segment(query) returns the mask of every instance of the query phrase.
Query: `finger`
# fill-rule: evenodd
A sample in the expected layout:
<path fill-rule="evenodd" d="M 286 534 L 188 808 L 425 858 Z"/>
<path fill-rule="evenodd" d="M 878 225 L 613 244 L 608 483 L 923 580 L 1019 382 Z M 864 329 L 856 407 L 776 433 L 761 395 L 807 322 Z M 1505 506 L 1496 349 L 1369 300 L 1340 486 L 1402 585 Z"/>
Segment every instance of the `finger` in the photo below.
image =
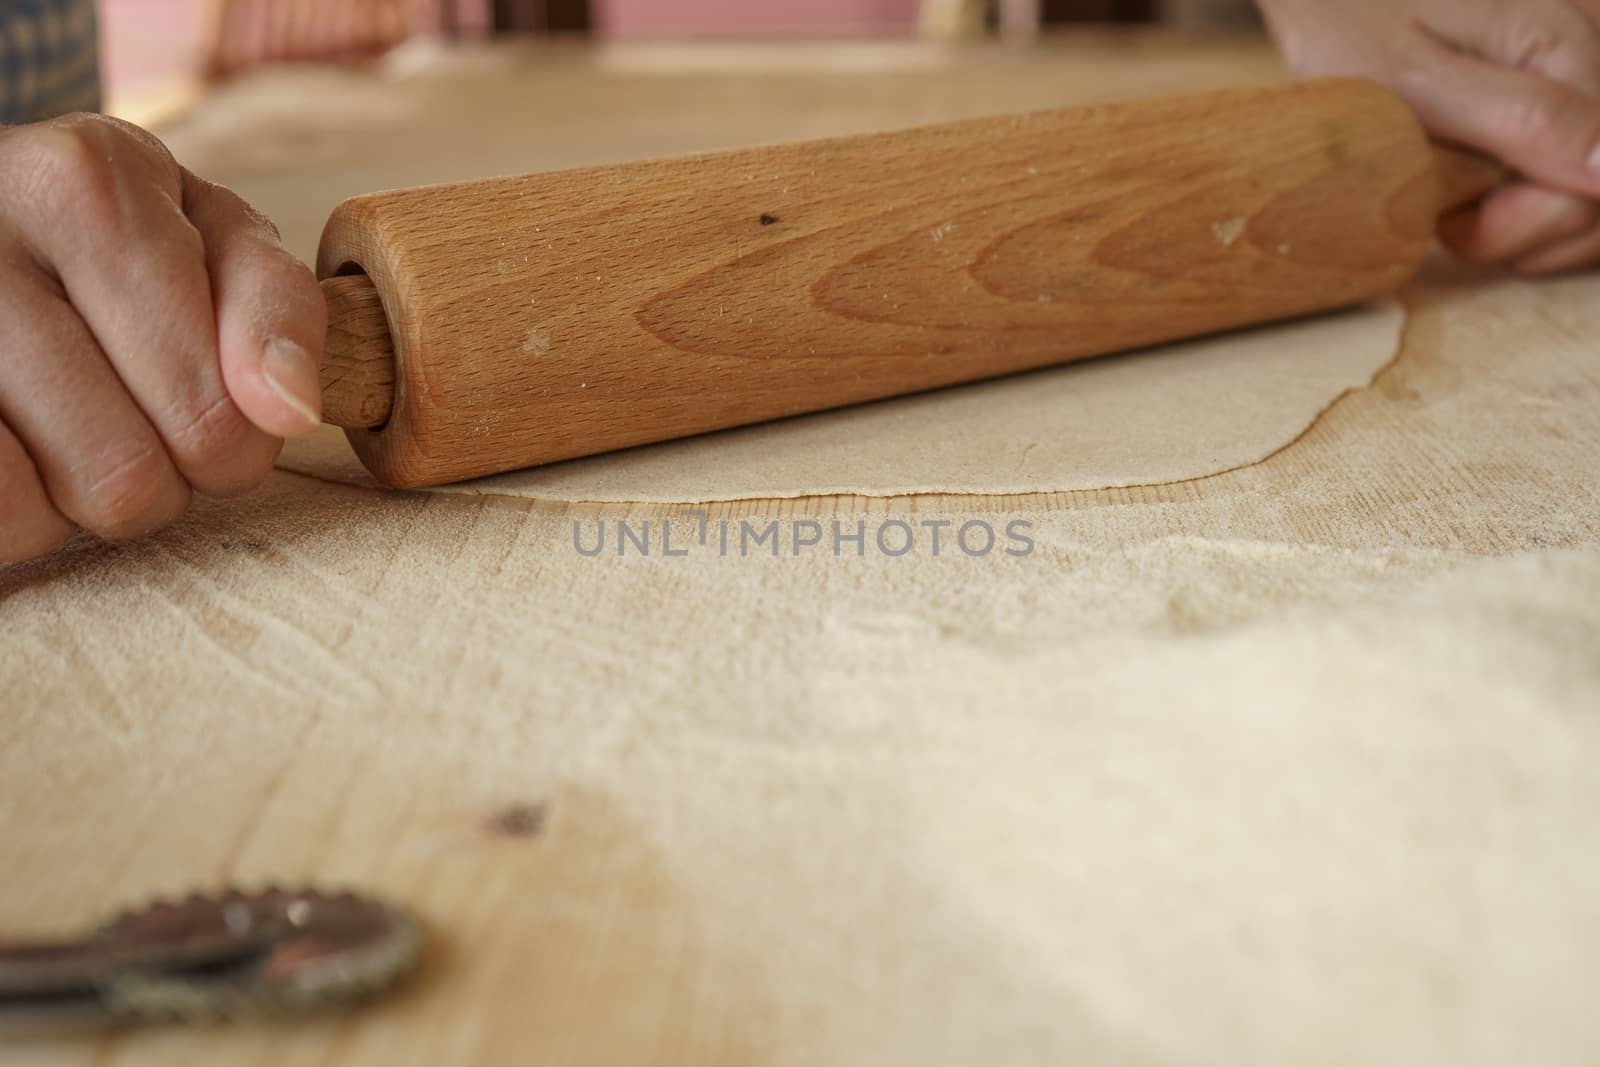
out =
<path fill-rule="evenodd" d="M 141 535 L 169 523 L 188 505 L 189 487 L 172 463 L 161 440 L 101 352 L 90 332 L 61 293 L 39 278 L 8 276 L 0 287 L 0 348 L 8 357 L 0 360 L 0 417 L 25 448 L 55 509 L 68 519 L 104 537 L 116 539 Z"/>
<path fill-rule="evenodd" d="M 87 118 L 56 124 L 34 148 L 54 174 L 52 192 L 36 197 L 18 224 L 24 238 L 59 279 L 69 299 L 126 388 L 155 429 L 181 475 L 199 491 L 227 496 L 255 486 L 268 472 L 280 443 L 249 423 L 234 404 L 225 385 L 217 350 L 215 321 L 201 235 L 183 214 L 181 172 L 159 143 L 102 119 Z"/>
<path fill-rule="evenodd" d="M 1545 76 L 1588 96 L 1600 96 L 1600 31 L 1587 15 L 1566 0 L 1518 0 L 1517 4 L 1497 0 L 1452 0 L 1427 12 L 1425 25 L 1451 44 L 1481 58 L 1503 66 Z"/>
<path fill-rule="evenodd" d="M 1434 137 L 1463 144 L 1495 156 L 1531 179 L 1587 196 L 1600 197 L 1600 98 L 1591 97 L 1543 76 L 1515 70 L 1448 50 L 1444 45 L 1424 38 L 1416 49 L 1406 76 L 1396 86 L 1410 101 Z"/>
<path fill-rule="evenodd" d="M 1588 232 L 1600 219 L 1600 206 L 1582 196 L 1519 181 L 1496 191 L 1479 204 L 1474 211 L 1453 216 L 1440 224 L 1440 236 L 1448 247 L 1461 258 L 1470 262 L 1489 263 L 1512 261 Z"/>
<path fill-rule="evenodd" d="M 1514 269 L 1519 273 L 1531 275 L 1545 275 L 1575 270 L 1600 264 L 1600 223 L 1585 233 L 1534 253 L 1518 261 Z"/>
<path fill-rule="evenodd" d="M 60 514 L 49 499 L 30 456 L 10 430 L 0 421 L 0 562 L 22 562 L 43 554 L 63 544 L 74 532 L 74 525 Z"/>
<path fill-rule="evenodd" d="M 320 424 L 321 399 L 319 368 L 327 321 L 327 307 L 312 271 L 284 249 L 274 226 L 231 191 L 186 174 L 185 198 L 188 214 L 204 240 L 217 314 L 223 376 L 230 394 L 249 420 L 279 437 L 302 436 Z"/>

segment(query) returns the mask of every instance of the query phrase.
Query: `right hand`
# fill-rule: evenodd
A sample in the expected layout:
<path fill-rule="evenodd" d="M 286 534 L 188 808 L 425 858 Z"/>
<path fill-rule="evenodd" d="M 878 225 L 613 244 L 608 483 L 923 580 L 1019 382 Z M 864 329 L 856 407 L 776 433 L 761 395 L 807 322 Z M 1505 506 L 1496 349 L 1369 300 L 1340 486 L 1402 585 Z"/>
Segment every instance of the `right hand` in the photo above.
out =
<path fill-rule="evenodd" d="M 260 483 L 270 469 L 284 438 L 309 433 L 320 421 L 318 367 L 328 312 L 311 271 L 284 249 L 272 224 L 231 192 L 185 172 L 152 134 L 101 115 L 78 115 L 39 124 L 0 129 L 0 561 L 26 560 L 56 547 L 80 527 L 107 538 L 136 537 L 169 523 L 185 509 L 193 491 L 214 495 L 238 494 Z"/>
<path fill-rule="evenodd" d="M 1442 235 L 1455 252 L 1472 261 L 1504 263 L 1523 273 L 1550 273 L 1600 263 L 1600 0 L 1258 0 L 1291 68 L 1305 75 L 1353 75 L 1374 78 L 1406 98 L 1434 138 L 1475 148 L 1504 162 L 1522 177 L 1489 196 L 1477 209 L 1449 220 Z"/>

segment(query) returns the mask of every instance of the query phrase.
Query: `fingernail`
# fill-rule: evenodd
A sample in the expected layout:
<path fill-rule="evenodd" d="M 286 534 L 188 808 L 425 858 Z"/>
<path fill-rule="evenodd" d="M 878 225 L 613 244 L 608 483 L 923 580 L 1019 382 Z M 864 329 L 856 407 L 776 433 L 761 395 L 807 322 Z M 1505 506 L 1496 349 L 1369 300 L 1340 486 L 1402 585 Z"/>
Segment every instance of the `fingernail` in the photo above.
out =
<path fill-rule="evenodd" d="M 1600 175 L 1600 145 L 1597 145 L 1593 152 L 1588 159 L 1588 168 L 1592 171 Z"/>
<path fill-rule="evenodd" d="M 267 343 L 262 362 L 262 372 L 267 382 L 283 401 L 314 426 L 320 422 L 320 386 L 318 368 L 309 353 L 300 344 L 285 338 L 275 338 Z"/>

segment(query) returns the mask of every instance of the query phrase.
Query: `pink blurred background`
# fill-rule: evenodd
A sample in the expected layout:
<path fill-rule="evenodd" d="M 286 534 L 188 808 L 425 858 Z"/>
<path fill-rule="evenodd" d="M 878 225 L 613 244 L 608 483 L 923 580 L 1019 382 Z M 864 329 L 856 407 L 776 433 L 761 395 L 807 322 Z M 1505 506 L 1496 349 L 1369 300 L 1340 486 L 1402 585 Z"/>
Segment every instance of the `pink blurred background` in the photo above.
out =
<path fill-rule="evenodd" d="M 626 40 L 910 38 L 921 29 L 936 36 L 983 35 L 981 7 L 924 7 L 925 0 L 101 0 L 103 69 L 113 107 L 125 115 L 161 110 L 167 97 L 180 101 L 197 90 L 260 65 L 293 61 L 365 63 L 414 36 L 481 37 L 491 33 L 549 33 Z M 1249 13 L 1251 0 L 990 0 L 1000 30 L 1021 40 L 1044 26 L 1073 21 L 1150 19 L 1160 13 L 1175 24 L 1221 24 L 1219 12 Z M 929 13 L 968 17 L 959 27 L 921 17 Z"/>
<path fill-rule="evenodd" d="M 591 0 L 594 30 L 612 39 L 642 39 L 905 36 L 915 28 L 920 0 Z M 221 0 L 100 0 L 104 74 L 115 98 L 139 97 L 203 68 L 211 15 Z M 486 32 L 491 0 L 396 0 L 408 13 L 417 32 L 437 31 L 441 8 L 450 7 L 456 32 L 472 37 Z M 241 0 L 236 8 L 263 13 L 273 6 L 273 0 Z M 308 0 L 276 0 L 285 8 L 308 9 Z"/>

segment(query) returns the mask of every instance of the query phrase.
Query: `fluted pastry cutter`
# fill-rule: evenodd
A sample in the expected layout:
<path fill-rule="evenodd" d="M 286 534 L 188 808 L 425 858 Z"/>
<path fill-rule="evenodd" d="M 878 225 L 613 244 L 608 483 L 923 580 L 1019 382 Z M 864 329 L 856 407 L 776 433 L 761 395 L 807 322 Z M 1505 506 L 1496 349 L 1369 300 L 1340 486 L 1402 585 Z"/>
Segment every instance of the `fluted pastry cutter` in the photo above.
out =
<path fill-rule="evenodd" d="M 411 916 L 384 903 L 353 894 L 270 888 L 253 893 L 236 890 L 155 903 L 117 916 L 81 939 L 48 943 L 0 943 L 0 1034 L 138 1022 L 199 1022 L 301 1013 L 363 999 L 392 985 L 413 967 L 421 948 L 421 929 Z"/>

